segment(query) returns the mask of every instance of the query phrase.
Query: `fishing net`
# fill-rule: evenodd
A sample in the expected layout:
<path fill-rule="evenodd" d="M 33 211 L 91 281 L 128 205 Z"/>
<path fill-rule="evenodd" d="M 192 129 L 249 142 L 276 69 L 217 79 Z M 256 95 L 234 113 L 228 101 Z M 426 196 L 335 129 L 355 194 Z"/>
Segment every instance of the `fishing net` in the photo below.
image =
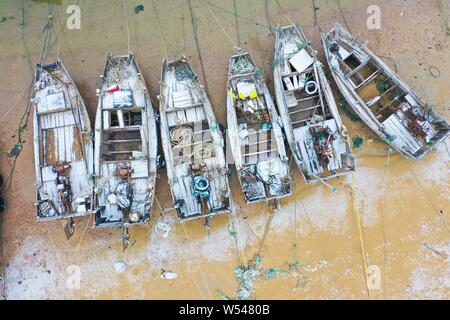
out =
<path fill-rule="evenodd" d="M 298 45 L 298 50 L 300 51 L 308 47 L 311 43 L 310 41 L 305 41 L 307 42 L 303 42 L 299 44 Z"/>
<path fill-rule="evenodd" d="M 232 73 L 235 74 L 241 74 L 248 73 L 252 72 L 254 68 L 253 67 L 249 60 L 245 57 L 244 56 L 240 56 L 237 61 L 236 61 L 232 67 Z"/>
<path fill-rule="evenodd" d="M 194 78 L 194 74 L 190 67 L 188 65 L 184 64 L 183 64 L 181 65 L 180 65 L 175 68 L 175 77 L 178 81 L 182 81 L 188 79 L 192 79 Z"/>
<path fill-rule="evenodd" d="M 377 82 L 376 87 L 379 92 L 379 93 L 383 93 L 389 89 L 389 82 L 384 80 L 381 80 Z"/>
<path fill-rule="evenodd" d="M 255 255 L 254 259 L 249 262 L 248 267 L 241 265 L 236 267 L 234 271 L 235 275 L 239 285 L 238 289 L 234 298 L 231 297 L 219 290 L 216 291 L 223 299 L 228 300 L 234 299 L 239 300 L 247 300 L 254 299 L 253 293 L 256 288 L 254 282 L 255 279 L 259 278 L 272 279 L 282 274 L 289 274 L 291 271 L 295 274 L 300 273 L 298 267 L 300 263 L 297 258 L 292 264 L 288 264 L 288 269 L 272 268 L 265 270 L 261 265 L 263 257 L 259 255 Z"/>

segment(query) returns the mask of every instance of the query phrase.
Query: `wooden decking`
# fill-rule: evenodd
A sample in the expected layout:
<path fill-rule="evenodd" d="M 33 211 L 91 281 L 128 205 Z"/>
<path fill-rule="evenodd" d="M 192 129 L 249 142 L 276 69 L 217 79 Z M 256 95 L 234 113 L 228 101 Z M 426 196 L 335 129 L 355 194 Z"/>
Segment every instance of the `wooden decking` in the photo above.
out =
<path fill-rule="evenodd" d="M 90 134 L 90 123 L 86 108 L 72 80 L 61 62 L 57 61 L 53 64 L 36 67 L 36 79 L 32 101 L 35 105 L 34 112 L 34 121 L 35 163 L 37 183 L 37 220 L 51 220 L 86 215 L 91 213 L 91 206 L 90 199 L 92 192 L 92 185 L 89 180 L 92 174 L 93 154 L 93 146 Z M 56 172 L 56 166 L 66 166 L 65 171 L 59 173 L 66 182 L 64 190 Z M 61 189 L 66 193 L 64 200 Z"/>
<path fill-rule="evenodd" d="M 134 226 L 149 222 L 153 205 L 156 176 L 157 136 L 155 119 L 148 91 L 133 54 L 126 56 L 114 56 L 108 55 L 101 90 L 97 112 L 95 138 L 97 142 L 95 149 L 95 199 L 96 209 L 94 226 L 101 227 Z M 111 86 L 118 86 L 119 90 L 107 92 Z M 120 172 L 127 172 L 123 176 Z"/>
<path fill-rule="evenodd" d="M 402 81 L 398 77 L 395 72 L 367 48 L 366 44 L 357 39 L 341 26 L 337 24 L 328 34 L 322 34 L 322 40 L 326 53 L 327 59 L 338 87 L 353 110 L 367 125 L 394 148 L 406 157 L 418 160 L 426 154 L 440 141 L 450 134 L 450 127 L 447 121 L 435 112 Z M 335 52 L 346 52 L 345 58 Z"/>
<path fill-rule="evenodd" d="M 185 59 L 172 62 L 164 62 L 161 89 L 160 103 L 161 125 L 161 135 L 167 167 L 167 171 L 173 199 L 179 217 L 182 221 L 222 213 L 229 212 L 231 205 L 229 198 L 230 194 L 223 146 L 224 142 L 209 101 L 205 93 L 191 67 Z M 205 180 L 208 184 L 207 191 L 203 194 L 194 187 L 194 181 L 197 177 Z"/>

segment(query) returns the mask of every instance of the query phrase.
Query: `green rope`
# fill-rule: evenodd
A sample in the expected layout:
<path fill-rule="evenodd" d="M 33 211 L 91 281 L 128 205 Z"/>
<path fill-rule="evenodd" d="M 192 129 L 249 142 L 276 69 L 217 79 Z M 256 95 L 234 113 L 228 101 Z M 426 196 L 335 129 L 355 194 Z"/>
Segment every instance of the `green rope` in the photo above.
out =
<path fill-rule="evenodd" d="M 247 23 L 255 24 L 256 26 L 264 28 L 270 30 L 268 31 L 273 31 L 273 27 L 272 26 L 263 24 L 240 15 L 227 9 L 226 9 L 215 4 L 210 1 L 206 1 L 206 3 L 216 8 L 232 15 L 243 20 L 249 22 Z"/>
<path fill-rule="evenodd" d="M 339 108 L 351 121 L 356 122 L 360 121 L 361 119 L 351 111 L 347 103 L 342 101 L 338 103 Z"/>
<path fill-rule="evenodd" d="M 209 92 L 208 87 L 208 82 L 206 78 L 205 69 L 201 52 L 197 34 L 197 20 L 194 14 L 191 2 L 191 0 L 188 0 L 188 5 L 191 18 L 191 22 L 193 29 L 194 38 L 196 46 L 198 56 L 200 63 L 200 67 L 201 67 L 204 85 L 207 94 Z"/>
<path fill-rule="evenodd" d="M 216 290 L 216 293 L 225 300 L 232 300 L 232 298 L 226 295 L 226 294 L 219 290 Z"/>
<path fill-rule="evenodd" d="M 385 80 L 381 80 L 377 82 L 376 87 L 379 92 L 380 93 L 384 93 L 388 88 L 389 90 L 389 82 Z"/>
<path fill-rule="evenodd" d="M 364 141 L 362 137 L 356 136 L 352 139 L 353 144 L 353 148 L 361 148 L 359 147 L 363 144 L 363 140 Z"/>
<path fill-rule="evenodd" d="M 8 175 L 6 188 L 4 190 L 4 194 L 10 189 L 14 172 L 15 170 L 16 162 L 23 148 L 25 141 L 22 136 L 27 126 L 31 111 L 31 103 L 30 99 L 32 94 L 32 89 L 34 81 L 34 75 L 30 84 L 27 94 L 29 99 L 25 110 L 22 114 L 17 128 L 12 138 L 17 138 L 17 142 L 13 146 L 7 154 L 8 159 L 10 159 L 10 171 Z M 50 32 L 54 26 L 52 18 L 54 8 L 53 4 L 48 4 L 48 20 L 41 33 L 45 33 L 41 55 L 40 64 L 42 65 L 51 46 L 49 46 Z M 24 29 L 25 25 L 25 15 L 24 4 L 22 0 L 22 5 L 21 9 L 22 13 L 22 20 L 21 24 L 22 30 L 22 39 L 27 57 L 31 68 L 31 64 L 28 49 L 26 45 Z"/>

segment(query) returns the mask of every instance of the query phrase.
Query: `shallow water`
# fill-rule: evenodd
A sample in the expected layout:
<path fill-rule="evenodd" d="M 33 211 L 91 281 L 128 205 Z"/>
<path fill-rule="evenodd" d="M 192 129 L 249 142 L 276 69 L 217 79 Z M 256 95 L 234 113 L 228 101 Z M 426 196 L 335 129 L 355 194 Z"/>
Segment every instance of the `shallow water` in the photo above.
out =
<path fill-rule="evenodd" d="M 217 290 L 233 297 L 238 287 L 233 268 L 251 259 L 260 251 L 264 268 L 286 269 L 298 258 L 298 273 L 281 273 L 271 280 L 263 277 L 254 280 L 256 299 L 369 299 L 355 205 L 360 215 L 362 239 L 370 280 L 373 270 L 380 272 L 379 285 L 369 291 L 373 299 L 449 298 L 450 267 L 445 257 L 450 254 L 449 219 L 449 154 L 444 143 L 420 162 L 403 159 L 399 155 L 385 156 L 386 147 L 360 122 L 353 122 L 341 115 L 351 135 L 364 138 L 363 146 L 355 151 L 358 160 L 355 181 L 356 197 L 352 196 L 352 176 L 342 177 L 329 182 L 339 190 L 335 194 L 322 184 L 306 185 L 297 169 L 292 165 L 295 187 L 292 196 L 281 201 L 282 210 L 274 214 L 264 244 L 260 245 L 270 214 L 266 205 L 245 206 L 235 172 L 230 181 L 237 210 L 237 217 L 220 216 L 212 218 L 209 232 L 203 225 L 204 221 L 178 222 L 172 210 L 162 216 L 155 205 L 150 226 L 131 228 L 131 239 L 136 242 L 124 252 L 117 229 L 91 230 L 92 217 L 78 220 L 75 235 L 67 242 L 63 230 L 63 222 L 36 223 L 34 213 L 34 177 L 31 120 L 25 133 L 25 146 L 18 160 L 11 188 L 7 194 L 8 208 L 2 215 L 2 259 L 4 294 L 9 298 L 67 299 L 76 298 L 222 299 Z M 135 52 L 153 100 L 158 96 L 161 64 L 166 52 L 170 59 L 183 54 L 190 59 L 201 80 L 205 81 L 218 121 L 226 123 L 225 89 L 228 61 L 235 44 L 250 52 L 262 70 L 269 87 L 273 88 L 271 69 L 274 39 L 270 29 L 260 25 L 288 24 L 289 20 L 298 21 L 319 52 L 319 58 L 324 62 L 318 31 L 315 26 L 310 1 L 279 0 L 282 11 L 275 0 L 262 1 L 254 0 L 237 1 L 238 29 L 232 14 L 211 6 L 212 15 L 207 6 L 199 0 L 192 0 L 193 20 L 186 0 L 148 1 L 126 1 L 127 20 L 122 1 L 78 1 L 81 9 L 81 30 L 60 29 L 59 41 L 50 41 L 47 63 L 56 58 L 58 51 L 88 105 L 92 123 L 97 104 L 95 90 L 104 67 L 106 53 L 125 54 L 129 48 Z M 341 1 L 342 15 L 336 1 L 316 1 L 320 8 L 317 12 L 321 29 L 328 30 L 334 21 L 347 22 L 351 32 L 369 40 L 369 47 L 397 69 L 400 76 L 443 115 L 449 119 L 450 84 L 450 42 L 445 33 L 445 22 L 450 10 L 428 1 L 357 1 Z M 48 6 L 42 1 L 24 1 L 23 34 L 21 2 L 9 0 L 0 3 L 0 17 L 11 17 L 0 23 L 0 67 L 2 74 L 0 81 L 0 112 L 1 172 L 5 178 L 10 168 L 5 154 L 15 142 L 13 135 L 26 105 L 26 91 L 33 73 L 33 64 L 39 61 L 43 46 L 43 29 L 47 22 Z M 381 30 L 366 30 L 366 8 L 374 2 L 381 7 Z M 172 205 L 164 170 L 160 170 L 156 196 L 163 209 Z M 80 266 L 81 288 L 68 290 L 69 265 Z M 63 26 L 67 17 L 65 10 L 74 1 L 63 1 L 55 7 L 54 22 Z M 153 230 L 159 220 L 165 220 L 172 228 L 166 239 Z M 204 66 L 204 78 L 193 31 L 192 20 L 197 24 L 198 45 Z M 234 11 L 233 0 L 212 1 L 228 11 Z M 175 280 L 160 279 L 161 269 L 178 273 Z M 437 79 L 429 73 L 430 65 L 441 70 Z M 115 267 L 117 262 L 126 267 L 124 273 L 117 273 Z M 144 4 L 144 10 L 135 15 L 135 6 Z M 259 23 L 249 23 L 246 18 Z"/>

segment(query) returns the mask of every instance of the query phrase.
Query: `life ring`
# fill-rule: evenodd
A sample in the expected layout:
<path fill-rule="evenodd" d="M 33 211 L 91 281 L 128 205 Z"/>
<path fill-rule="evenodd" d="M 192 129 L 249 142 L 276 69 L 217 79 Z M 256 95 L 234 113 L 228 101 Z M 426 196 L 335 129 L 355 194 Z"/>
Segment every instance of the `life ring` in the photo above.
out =
<path fill-rule="evenodd" d="M 307 94 L 312 95 L 316 93 L 318 89 L 317 83 L 314 81 L 308 81 L 305 85 L 305 90 Z M 313 89 L 310 88 L 312 87 Z"/>
<path fill-rule="evenodd" d="M 209 181 L 205 178 L 203 177 L 199 177 L 195 179 L 194 188 L 196 190 L 200 192 L 202 192 L 208 190 L 209 186 Z"/>

